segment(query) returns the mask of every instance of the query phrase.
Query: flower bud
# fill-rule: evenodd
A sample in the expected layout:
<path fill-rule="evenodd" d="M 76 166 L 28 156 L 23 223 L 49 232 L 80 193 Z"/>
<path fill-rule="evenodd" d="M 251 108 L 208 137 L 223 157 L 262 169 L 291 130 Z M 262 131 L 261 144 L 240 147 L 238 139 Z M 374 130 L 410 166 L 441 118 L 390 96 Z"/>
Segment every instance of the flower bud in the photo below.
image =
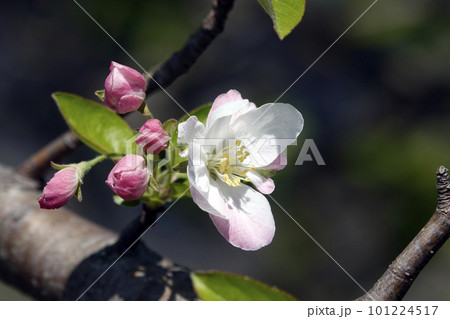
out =
<path fill-rule="evenodd" d="M 145 89 L 146 91 L 146 82 L 144 76 L 137 71 L 131 68 L 115 62 L 111 62 L 110 69 L 110 73 L 105 81 L 105 89 L 104 100 L 107 106 L 113 110 L 121 114 L 127 113 L 138 109 L 143 102 L 146 96 Z"/>
<path fill-rule="evenodd" d="M 153 154 L 157 154 L 166 148 L 170 139 L 168 133 L 164 130 L 160 121 L 156 119 L 150 119 L 145 122 L 145 124 L 140 128 L 139 132 L 140 134 L 136 140 L 135 140 L 138 145 L 142 146 L 145 152 Z"/>
<path fill-rule="evenodd" d="M 59 208 L 63 206 L 68 203 L 71 198 L 75 195 L 80 185 L 81 181 L 78 171 L 77 167 L 67 167 L 55 173 L 54 177 L 48 182 L 44 189 L 42 194 L 38 200 L 41 209 L 54 209 Z"/>
<path fill-rule="evenodd" d="M 109 174 L 106 184 L 112 189 L 112 191 L 125 200 L 129 201 L 140 199 L 147 189 L 149 179 L 149 175 L 144 158 L 133 154 L 130 154 L 123 157 L 114 167 Z"/>

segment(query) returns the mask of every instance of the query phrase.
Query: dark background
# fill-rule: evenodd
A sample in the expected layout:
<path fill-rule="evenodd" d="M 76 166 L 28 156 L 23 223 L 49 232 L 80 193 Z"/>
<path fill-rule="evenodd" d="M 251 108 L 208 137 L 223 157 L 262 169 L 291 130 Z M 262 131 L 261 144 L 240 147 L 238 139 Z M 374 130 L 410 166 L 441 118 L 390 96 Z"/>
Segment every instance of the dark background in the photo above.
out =
<path fill-rule="evenodd" d="M 277 188 L 273 196 L 360 284 L 369 289 L 390 263 L 426 222 L 435 209 L 435 172 L 439 165 L 450 165 L 450 1 L 391 0 L 379 2 L 303 77 L 279 101 L 295 105 L 305 117 L 305 128 L 296 147 L 289 148 L 289 167 L 275 177 Z M 69 91 L 95 100 L 94 91 L 102 88 L 111 60 L 137 68 L 115 43 L 89 19 L 73 1 L 1 1 L 0 9 L 0 162 L 14 167 L 67 128 L 50 96 L 53 91 Z M 373 1 L 359 0 L 332 1 L 320 0 L 308 1 L 303 21 L 283 42 L 277 38 L 269 18 L 255 0 L 238 0 L 227 21 L 226 28 L 187 75 L 178 79 L 167 91 L 188 110 L 205 103 L 231 88 L 237 89 L 247 98 L 259 105 L 275 100 Z M 271 202 L 277 228 L 273 244 L 256 252 L 244 252 L 229 245 L 215 229 L 208 216 L 189 199 L 182 199 L 143 238 L 153 250 L 193 269 L 219 269 L 248 275 L 291 292 L 302 300 L 345 300 L 355 298 L 364 293 L 284 212 Z M 177 50 L 196 29 L 210 8 L 210 1 L 122 1 L 83 1 L 79 2 L 143 67 L 155 68 Z M 139 209 L 128 209 L 117 206 L 111 200 L 112 191 L 103 183 L 113 163 L 96 166 L 85 179 L 83 187 L 83 202 L 71 201 L 69 206 L 85 217 L 117 231 L 140 213 Z M 448 243 L 433 259 L 418 278 L 405 299 L 411 300 L 448 300 L 450 296 L 450 251 Z M 184 114 L 166 94 L 160 92 L 147 99 L 153 114 L 162 120 Z M 310 161 L 299 167 L 293 164 L 306 137 L 314 140 L 327 164 L 321 167 Z M 0 300 L 26 299 L 30 297 L 0 283 Z M 74 162 L 91 158 L 95 154 L 85 146 L 64 161 Z M 143 119 L 131 116 L 130 125 L 137 129 Z"/>

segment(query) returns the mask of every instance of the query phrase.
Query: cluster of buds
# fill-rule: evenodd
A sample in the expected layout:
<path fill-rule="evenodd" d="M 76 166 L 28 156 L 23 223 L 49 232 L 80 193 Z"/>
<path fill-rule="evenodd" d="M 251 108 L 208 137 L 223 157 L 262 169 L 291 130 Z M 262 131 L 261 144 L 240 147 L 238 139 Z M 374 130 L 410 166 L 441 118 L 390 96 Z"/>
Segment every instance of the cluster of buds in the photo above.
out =
<path fill-rule="evenodd" d="M 107 106 L 118 113 L 122 114 L 137 110 L 141 107 L 145 100 L 146 81 L 142 74 L 131 68 L 112 61 L 110 68 L 110 72 L 105 81 L 104 101 Z M 106 183 L 112 191 L 126 201 L 131 201 L 140 199 L 148 189 L 150 174 L 145 157 L 139 155 L 129 154 L 121 158 L 109 173 Z M 81 201 L 81 194 L 80 187 L 82 183 L 82 178 L 93 165 L 107 157 L 102 155 L 93 161 L 56 167 L 60 169 L 47 184 L 38 200 L 41 209 L 57 209 L 67 204 L 74 195 Z M 149 119 L 139 130 L 139 134 L 135 141 L 144 152 L 155 155 L 167 148 L 170 138 L 158 119 Z"/>

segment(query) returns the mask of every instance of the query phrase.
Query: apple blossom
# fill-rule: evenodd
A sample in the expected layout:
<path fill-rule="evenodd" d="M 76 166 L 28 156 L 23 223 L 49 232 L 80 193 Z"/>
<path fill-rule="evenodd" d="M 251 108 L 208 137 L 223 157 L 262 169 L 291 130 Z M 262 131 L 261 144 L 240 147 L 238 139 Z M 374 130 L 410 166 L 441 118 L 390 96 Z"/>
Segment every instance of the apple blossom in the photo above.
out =
<path fill-rule="evenodd" d="M 71 198 L 76 194 L 79 187 L 82 181 L 80 175 L 79 171 L 77 167 L 67 167 L 57 172 L 56 172 L 52 179 L 48 182 L 44 189 L 42 194 L 38 200 L 41 209 L 56 209 L 61 207 L 68 203 Z"/>
<path fill-rule="evenodd" d="M 188 162 L 187 173 L 194 202 L 203 210 L 209 213 L 215 226 L 229 243 L 244 250 L 256 250 L 267 245 L 272 241 L 275 231 L 275 225 L 269 202 L 263 194 L 270 194 L 275 188 L 273 180 L 267 176 L 268 170 L 279 170 L 285 167 L 286 146 L 295 142 L 303 127 L 303 117 L 292 105 L 279 103 L 264 105 L 258 108 L 252 103 L 242 97 L 238 91 L 231 90 L 215 99 L 204 126 L 194 115 L 178 126 L 178 144 L 188 144 Z M 256 190 L 248 185 L 252 183 Z M 180 156 L 186 155 L 180 151 Z"/>
<path fill-rule="evenodd" d="M 130 154 L 123 157 L 113 168 L 110 172 L 106 181 L 106 183 L 113 191 L 115 193 L 126 201 L 136 200 L 142 197 L 146 190 L 149 182 L 149 173 L 146 164 L 145 159 L 141 156 Z"/>
<path fill-rule="evenodd" d="M 140 135 L 135 140 L 137 144 L 143 147 L 144 151 L 153 154 L 157 154 L 167 147 L 170 138 L 167 132 L 164 130 L 160 121 L 156 119 L 148 119 L 144 124 L 139 130 Z"/>
<path fill-rule="evenodd" d="M 107 106 L 118 113 L 122 114 L 137 110 L 141 105 L 143 103 L 146 96 L 145 89 L 146 91 L 146 82 L 144 76 L 137 71 L 127 66 L 115 62 L 111 62 L 110 69 L 110 73 L 105 81 L 105 87 L 104 100 Z"/>

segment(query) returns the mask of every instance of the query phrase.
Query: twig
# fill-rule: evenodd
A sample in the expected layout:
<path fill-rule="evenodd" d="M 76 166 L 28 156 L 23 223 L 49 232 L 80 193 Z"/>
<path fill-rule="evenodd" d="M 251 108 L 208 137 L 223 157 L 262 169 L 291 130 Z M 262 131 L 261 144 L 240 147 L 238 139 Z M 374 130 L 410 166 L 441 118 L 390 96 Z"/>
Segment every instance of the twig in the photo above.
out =
<path fill-rule="evenodd" d="M 83 143 L 69 130 L 59 136 L 30 157 L 20 165 L 16 172 L 20 175 L 35 179 L 41 177 L 44 172 L 50 167 L 49 162 L 52 161 L 57 161 L 74 150 Z"/>
<path fill-rule="evenodd" d="M 154 81 L 151 81 L 147 78 L 148 83 L 146 92 L 148 96 L 162 87 L 166 87 L 173 83 L 178 77 L 187 72 L 200 56 L 217 36 L 223 31 L 227 16 L 234 3 L 234 0 L 214 0 L 211 9 L 204 20 L 201 26 L 189 39 L 183 48 L 175 53 L 158 69 L 154 72 L 153 77 Z M 37 152 L 19 166 L 17 173 L 30 178 L 39 178 L 49 167 L 48 162 L 55 161 L 71 152 L 82 144 L 79 140 L 71 131 L 67 131 Z"/>
<path fill-rule="evenodd" d="M 148 81 L 147 94 L 152 92 L 159 88 L 159 86 L 166 87 L 173 83 L 177 78 L 187 72 L 200 56 L 217 36 L 222 32 L 229 12 L 233 8 L 234 0 L 214 0 L 212 8 L 204 20 L 201 26 L 195 33 L 191 35 L 188 41 L 182 49 L 174 53 L 152 76 L 154 81 Z"/>
<path fill-rule="evenodd" d="M 392 263 L 368 293 L 357 299 L 365 301 L 373 300 L 401 300 L 405 295 L 418 275 L 449 237 L 450 233 L 450 189 L 448 169 L 442 166 L 437 170 L 437 184 L 438 198 L 436 211 L 425 226 L 403 251 Z"/>

